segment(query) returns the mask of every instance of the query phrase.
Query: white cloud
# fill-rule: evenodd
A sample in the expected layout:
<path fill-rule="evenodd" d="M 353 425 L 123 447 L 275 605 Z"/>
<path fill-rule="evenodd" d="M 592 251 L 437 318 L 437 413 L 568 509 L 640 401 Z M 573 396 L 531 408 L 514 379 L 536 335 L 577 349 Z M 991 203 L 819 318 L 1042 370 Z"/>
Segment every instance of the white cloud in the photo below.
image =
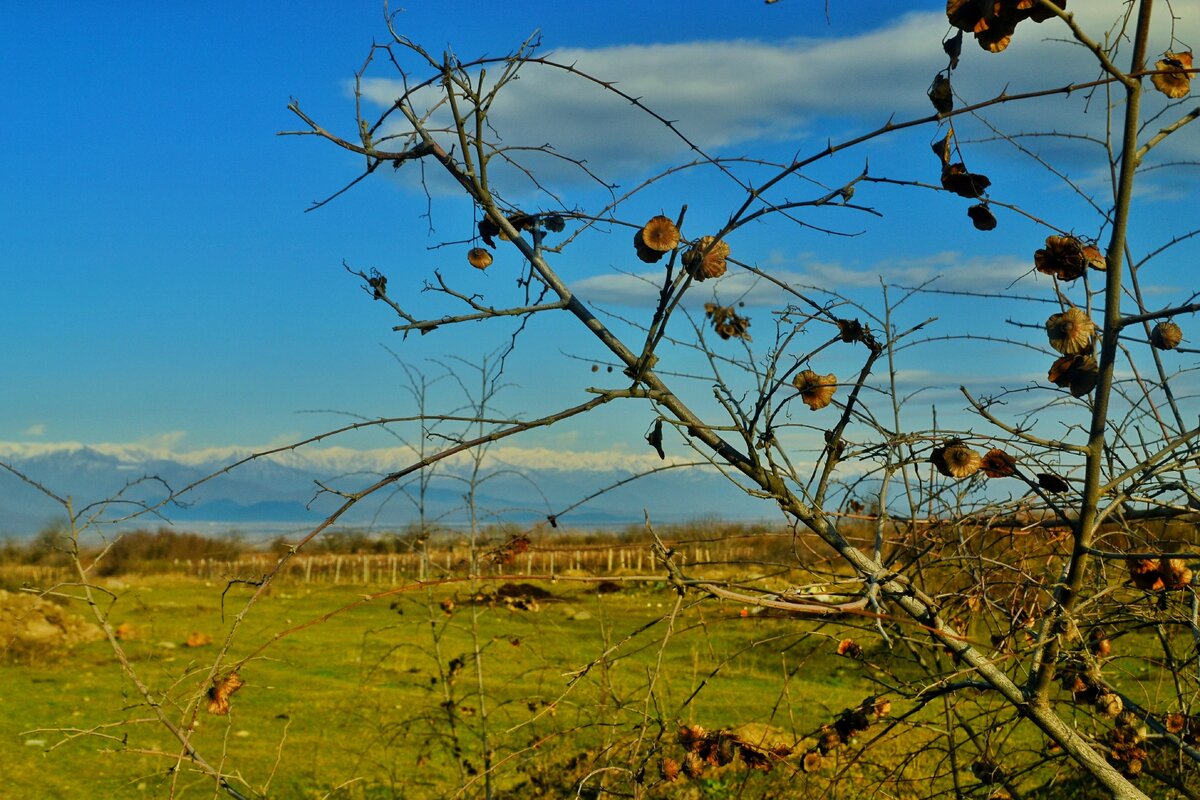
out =
<path fill-rule="evenodd" d="M 814 121 L 825 115 L 879 116 L 878 109 L 901 114 L 924 113 L 927 101 L 919 90 L 910 97 L 896 95 L 896 84 L 923 86 L 944 60 L 938 43 L 945 27 L 944 15 L 928 13 L 905 14 L 886 28 L 843 40 L 797 38 L 775 43 L 744 40 L 697 42 L 554 50 L 546 57 L 603 79 L 670 121 L 699 147 L 716 152 L 758 140 L 794 140 L 803 136 Z M 553 145 L 559 153 L 585 159 L 609 178 L 689 155 L 689 147 L 662 125 L 616 94 L 554 68 L 526 64 L 518 79 L 500 93 L 488 119 L 509 146 Z M 398 81 L 378 77 L 364 83 L 364 97 L 381 106 L 389 106 L 403 89 Z M 887 52 L 887 80 L 880 80 L 878 61 L 862 54 Z M 547 158 L 541 165 L 553 171 L 555 165 Z"/>
<path fill-rule="evenodd" d="M 709 154 L 741 155 L 752 142 L 787 142 L 788 148 L 821 146 L 837 131 L 830 119 L 848 120 L 863 131 L 895 116 L 896 120 L 923 116 L 931 111 L 923 89 L 946 63 L 939 44 L 948 27 L 943 12 L 901 13 L 877 29 L 842 38 L 795 38 L 779 41 L 733 40 L 563 49 L 550 52 L 547 57 L 609 82 L 677 125 L 678 129 Z M 530 64 L 499 94 L 488 120 L 508 146 L 538 147 L 549 142 L 559 154 L 584 159 L 606 179 L 626 178 L 663 163 L 690 160 L 695 154 L 660 123 L 615 94 L 558 69 Z M 976 102 L 1006 92 L 1014 93 L 1091 80 L 1100 75 L 1094 60 L 1057 20 L 1022 24 L 1005 54 L 988 55 L 968 40 L 953 85 L 967 102 Z M 986 111 L 1011 132 L 1048 130 L 1104 133 L 1104 92 L 1057 95 L 1044 100 L 1003 105 Z M 1084 28 L 1100 41 L 1125 6 L 1118 0 L 1094 0 L 1071 10 Z M 1200 40 L 1200 0 L 1177 0 L 1171 8 L 1179 19 L 1173 33 L 1184 42 Z M 381 106 L 389 106 L 403 89 L 397 80 L 374 77 L 364 83 L 364 97 Z M 543 156 L 529 163 L 549 180 L 584 176 L 564 163 Z M 1156 15 L 1152 53 L 1170 47 L 1168 13 Z M 1166 150 L 1174 156 L 1200 154 L 1197 137 L 1175 136 Z M 1078 150 L 1077 143 L 1043 138 L 1037 146 L 1051 152 Z M 959 117 L 963 130 L 986 131 Z M 1146 102 L 1157 110 L 1162 99 L 1152 93 Z"/>
<path fill-rule="evenodd" d="M 43 423 L 37 423 L 29 426 L 24 432 L 25 435 L 30 436 L 41 436 L 45 434 L 47 426 Z"/>

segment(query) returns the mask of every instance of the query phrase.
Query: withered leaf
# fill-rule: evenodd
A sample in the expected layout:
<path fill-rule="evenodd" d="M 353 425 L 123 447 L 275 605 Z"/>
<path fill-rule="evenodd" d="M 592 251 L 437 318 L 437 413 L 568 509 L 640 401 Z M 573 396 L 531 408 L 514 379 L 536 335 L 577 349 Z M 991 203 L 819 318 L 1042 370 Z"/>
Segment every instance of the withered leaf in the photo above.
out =
<path fill-rule="evenodd" d="M 665 451 L 663 447 L 663 421 L 661 418 L 656 420 L 652 430 L 646 436 L 646 440 L 655 450 L 661 459 L 665 461 Z"/>
<path fill-rule="evenodd" d="M 928 97 L 939 115 L 949 114 L 953 109 L 953 95 L 950 81 L 946 73 L 938 73 L 928 91 Z"/>
<path fill-rule="evenodd" d="M 943 41 L 943 48 L 950 60 L 949 65 L 949 69 L 954 70 L 957 66 L 961 53 L 963 37 L 963 30 L 958 30 L 956 34 L 952 37 Z"/>

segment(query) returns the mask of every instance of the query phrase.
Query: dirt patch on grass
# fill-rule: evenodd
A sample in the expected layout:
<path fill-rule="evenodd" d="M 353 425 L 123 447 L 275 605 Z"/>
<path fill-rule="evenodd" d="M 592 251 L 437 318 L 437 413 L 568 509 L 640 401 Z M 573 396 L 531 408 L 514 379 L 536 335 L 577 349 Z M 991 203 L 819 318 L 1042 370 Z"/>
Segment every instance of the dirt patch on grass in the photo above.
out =
<path fill-rule="evenodd" d="M 103 637 L 99 627 L 88 622 L 59 605 L 44 598 L 29 593 L 14 593 L 0 590 L 0 662 L 15 662 L 26 663 L 59 653 L 83 642 L 92 641 Z"/>

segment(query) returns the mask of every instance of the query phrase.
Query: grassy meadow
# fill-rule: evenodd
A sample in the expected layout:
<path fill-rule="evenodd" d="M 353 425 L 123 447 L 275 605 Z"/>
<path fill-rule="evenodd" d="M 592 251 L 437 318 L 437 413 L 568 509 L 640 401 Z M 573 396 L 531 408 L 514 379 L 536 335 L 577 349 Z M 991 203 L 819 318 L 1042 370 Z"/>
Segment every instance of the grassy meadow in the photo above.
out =
<path fill-rule="evenodd" d="M 333 585 L 283 577 L 248 613 L 223 664 L 250 658 L 238 671 L 246 684 L 231 696 L 228 716 L 196 713 L 196 748 L 249 797 L 481 797 L 489 761 L 495 796 L 562 797 L 592 769 L 644 769 L 664 796 L 762 796 L 767 784 L 793 788 L 809 779 L 796 758 L 780 760 L 773 771 L 721 768 L 668 784 L 658 774 L 677 746 L 679 726 L 746 730 L 765 742 L 785 739 L 788 746 L 867 696 L 859 664 L 837 655 L 840 627 L 750 614 L 736 604 L 683 601 L 664 583 L 576 582 L 571 575 L 524 585 L 537 598 L 495 596 L 509 580 L 407 584 L 399 592 L 387 579 L 367 585 L 347 579 Z M 11 656 L 0 668 L 0 757 L 7 768 L 6 798 L 212 796 L 214 783 L 190 766 L 120 667 L 108 642 L 96 639 L 59 652 Z M 102 578 L 102 597 L 133 668 L 172 721 L 186 726 L 205 691 L 213 657 L 254 586 L 169 572 Z M 84 615 L 88 608 L 76 601 L 67 608 Z"/>

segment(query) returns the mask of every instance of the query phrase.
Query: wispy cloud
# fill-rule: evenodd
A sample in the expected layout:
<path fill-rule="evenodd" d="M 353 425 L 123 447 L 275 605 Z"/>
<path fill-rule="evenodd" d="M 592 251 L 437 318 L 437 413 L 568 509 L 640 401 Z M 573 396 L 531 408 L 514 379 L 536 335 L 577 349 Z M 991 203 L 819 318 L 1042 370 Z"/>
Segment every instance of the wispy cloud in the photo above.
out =
<path fill-rule="evenodd" d="M 1031 266 L 1026 260 L 1010 256 L 990 257 L 968 256 L 955 252 L 944 252 L 916 259 L 896 259 L 858 267 L 801 256 L 793 258 L 779 256 L 762 269 L 770 273 L 773 278 L 802 290 L 823 286 L 840 292 L 879 287 L 882 281 L 890 285 L 915 287 L 927 284 L 942 290 L 997 291 L 1005 289 L 1031 272 Z M 662 270 L 598 275 L 574 282 L 573 289 L 593 302 L 636 307 L 654 307 L 658 300 Z M 778 307 L 794 300 L 779 286 L 752 273 L 734 267 L 724 278 L 698 286 L 692 292 L 693 303 L 705 302 L 715 292 L 726 302 L 736 300 L 751 306 Z"/>
<path fill-rule="evenodd" d="M 915 12 L 902 15 L 875 29 L 842 38 L 794 38 L 781 41 L 726 40 L 554 50 L 547 57 L 604 80 L 671 121 L 697 145 L 712 154 L 741 155 L 749 143 L 786 142 L 789 148 L 825 144 L 833 119 L 848 121 L 855 128 L 925 115 L 931 110 L 922 88 L 946 63 L 939 44 L 948 27 L 941 12 Z M 641 174 L 657 165 L 691 158 L 695 154 L 664 126 L 617 95 L 559 69 L 531 64 L 499 95 L 488 119 L 508 147 L 554 146 L 555 152 L 584 160 L 610 178 Z M 1006 54 L 988 55 L 969 42 L 954 87 L 966 101 L 1095 79 L 1100 74 L 1094 60 L 1057 20 L 1021 26 Z M 1106 122 L 1103 104 L 1092 97 L 1054 97 L 1052 101 L 1003 105 L 987 112 L 1011 132 L 1032 131 L 1082 132 L 1103 135 Z M 1097 0 L 1072 11 L 1082 25 L 1101 39 L 1124 7 L 1118 0 Z M 1200 38 L 1200 0 L 1178 0 L 1173 6 L 1176 37 L 1186 42 Z M 375 77 L 364 83 L 364 97 L 380 106 L 389 106 L 403 89 L 397 80 Z M 531 164 L 549 179 L 582 178 L 583 174 L 547 156 Z M 1175 136 L 1163 150 L 1174 157 L 1200 155 L 1197 137 Z M 1078 145 L 1067 139 L 1041 139 L 1039 145 L 1061 161 Z M 1154 47 L 1170 47 L 1169 21 L 1165 13 L 1155 22 Z M 1146 101 L 1157 109 L 1163 99 L 1152 95 Z M 971 120 L 961 117 L 958 121 L 966 133 Z"/>
<path fill-rule="evenodd" d="M 45 434 L 47 427 L 45 423 L 37 423 L 29 426 L 23 433 L 28 436 L 42 436 Z"/>
<path fill-rule="evenodd" d="M 149 446 L 143 443 L 19 442 L 0 442 L 0 460 L 18 460 L 79 451 L 86 448 L 129 464 L 168 460 L 199 468 L 215 469 L 271 448 L 238 446 L 183 449 L 164 446 Z M 688 460 L 668 458 L 664 463 L 652 451 L 635 453 L 620 447 L 603 450 L 580 450 L 561 447 L 529 447 L 496 445 L 486 451 L 483 466 L 488 469 L 503 467 L 546 471 L 581 472 L 639 471 Z M 289 466 L 332 474 L 359 472 L 389 473 L 411 465 L 421 457 L 411 447 L 396 447 L 360 449 L 338 446 L 299 449 L 270 456 L 272 461 Z M 470 458 L 466 453 L 445 460 L 450 467 L 467 466 Z"/>

